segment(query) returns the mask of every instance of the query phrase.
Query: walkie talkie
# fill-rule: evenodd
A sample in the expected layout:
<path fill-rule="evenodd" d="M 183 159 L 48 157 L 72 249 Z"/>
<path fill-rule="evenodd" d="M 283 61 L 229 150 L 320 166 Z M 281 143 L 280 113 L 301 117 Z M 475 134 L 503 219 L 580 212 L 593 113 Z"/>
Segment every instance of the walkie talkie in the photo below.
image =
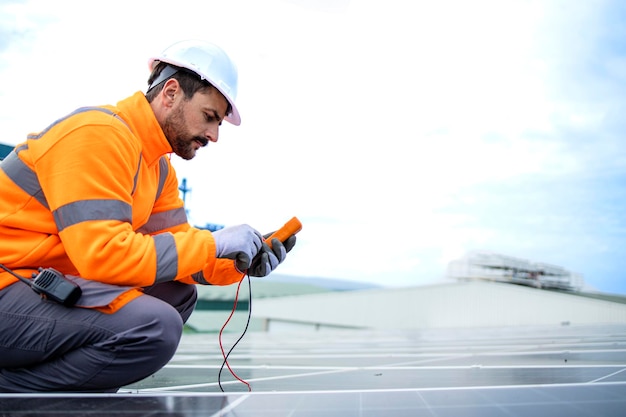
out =
<path fill-rule="evenodd" d="M 32 289 L 44 299 L 48 299 L 70 307 L 74 306 L 82 294 L 81 288 L 76 284 L 68 279 L 60 272 L 52 268 L 38 268 L 39 274 L 33 273 L 31 280 L 17 274 L 0 263 L 0 267 L 31 287 Z"/>
<path fill-rule="evenodd" d="M 31 287 L 35 292 L 39 294 L 44 298 L 50 299 L 69 307 L 74 306 L 82 294 L 81 288 L 76 284 L 68 279 L 60 272 L 52 268 L 39 268 L 39 274 L 33 274 L 33 278 L 31 282 Z"/>

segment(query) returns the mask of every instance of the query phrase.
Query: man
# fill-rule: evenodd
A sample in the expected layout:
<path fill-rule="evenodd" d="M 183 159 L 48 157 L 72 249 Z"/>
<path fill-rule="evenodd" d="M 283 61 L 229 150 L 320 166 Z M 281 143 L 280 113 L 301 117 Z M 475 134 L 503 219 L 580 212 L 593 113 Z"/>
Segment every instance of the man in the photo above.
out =
<path fill-rule="evenodd" d="M 227 285 L 240 281 L 244 275 L 266 276 L 282 262 L 296 241 L 293 235 L 282 244 L 275 238 L 270 249 L 259 232 L 247 225 L 229 227 L 214 233 L 189 226 L 178 190 L 178 180 L 168 157 L 173 152 L 186 160 L 194 157 L 198 149 L 218 140 L 219 128 L 223 120 L 239 126 L 241 119 L 235 103 L 237 88 L 237 68 L 219 47 L 199 40 L 176 43 L 150 62 L 151 73 L 146 94 L 138 92 L 113 106 L 83 108 L 57 121 L 38 134 L 31 134 L 0 165 L 0 263 L 11 272 L 0 271 L 0 392 L 68 391 L 109 392 L 153 374 L 171 359 L 180 339 L 183 325 L 197 302 L 195 284 Z M 32 278 L 40 268 L 53 268 L 81 287 L 82 294 L 73 308 L 42 298 L 12 274 Z"/>

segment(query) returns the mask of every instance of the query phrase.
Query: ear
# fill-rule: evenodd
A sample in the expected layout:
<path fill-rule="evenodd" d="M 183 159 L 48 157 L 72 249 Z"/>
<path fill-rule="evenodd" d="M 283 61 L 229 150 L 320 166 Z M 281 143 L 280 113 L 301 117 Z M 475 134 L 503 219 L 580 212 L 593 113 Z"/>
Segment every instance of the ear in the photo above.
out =
<path fill-rule="evenodd" d="M 182 92 L 179 82 L 175 78 L 171 78 L 167 80 L 161 92 L 160 97 L 163 106 L 167 108 L 171 108 L 175 102 Z"/>

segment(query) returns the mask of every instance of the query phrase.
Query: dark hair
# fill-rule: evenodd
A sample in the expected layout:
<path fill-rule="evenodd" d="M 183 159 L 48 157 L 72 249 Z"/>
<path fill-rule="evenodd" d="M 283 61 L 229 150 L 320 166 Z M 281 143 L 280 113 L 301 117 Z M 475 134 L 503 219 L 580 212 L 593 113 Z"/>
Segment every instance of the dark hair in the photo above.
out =
<path fill-rule="evenodd" d="M 191 99 L 196 92 L 209 90 L 214 88 L 211 84 L 203 80 L 196 74 L 188 70 L 168 64 L 164 62 L 159 62 L 154 68 L 148 80 L 148 85 L 151 86 L 165 68 L 169 66 L 177 70 L 174 74 L 156 85 L 149 88 L 145 95 L 149 103 L 152 102 L 156 96 L 160 93 L 167 79 L 173 78 L 178 81 L 185 95 L 186 99 Z"/>

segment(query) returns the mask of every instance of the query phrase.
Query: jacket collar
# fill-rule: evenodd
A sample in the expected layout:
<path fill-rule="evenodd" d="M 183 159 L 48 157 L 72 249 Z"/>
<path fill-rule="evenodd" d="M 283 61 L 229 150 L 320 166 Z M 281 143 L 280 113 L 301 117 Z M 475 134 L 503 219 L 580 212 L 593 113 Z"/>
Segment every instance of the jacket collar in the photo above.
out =
<path fill-rule="evenodd" d="M 119 116 L 126 122 L 133 133 L 140 141 L 142 145 L 142 154 L 145 161 L 148 165 L 155 164 L 164 155 L 172 153 L 173 151 L 158 122 L 150 105 L 142 92 L 138 91 L 131 96 L 117 103 L 117 107 L 120 111 Z"/>

